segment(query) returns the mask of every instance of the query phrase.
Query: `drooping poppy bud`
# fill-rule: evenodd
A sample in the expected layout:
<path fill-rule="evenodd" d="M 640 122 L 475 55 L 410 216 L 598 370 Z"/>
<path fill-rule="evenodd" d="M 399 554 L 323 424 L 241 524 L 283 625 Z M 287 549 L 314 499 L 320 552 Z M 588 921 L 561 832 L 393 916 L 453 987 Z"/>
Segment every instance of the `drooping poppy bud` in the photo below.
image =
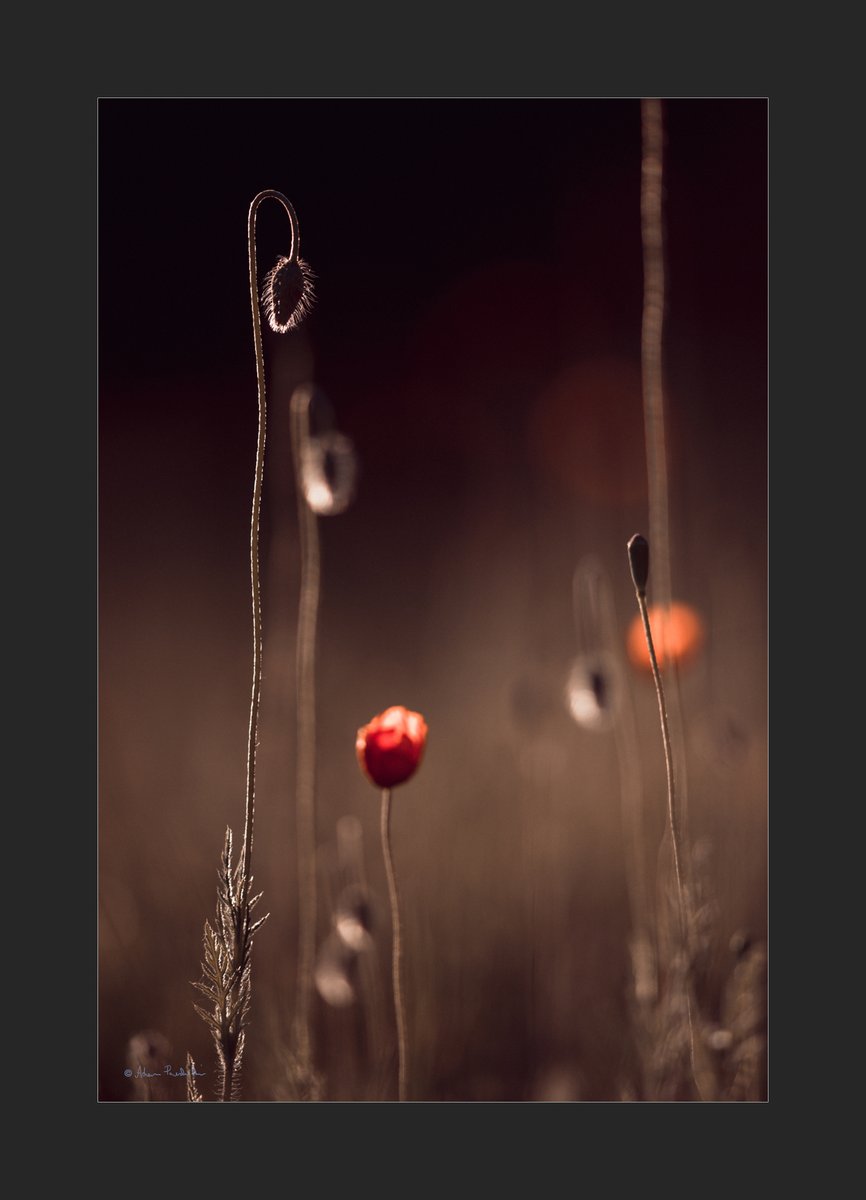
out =
<path fill-rule="evenodd" d="M 269 325 L 274 332 L 284 333 L 298 326 L 310 311 L 314 302 L 313 287 L 313 271 L 303 259 L 280 256 L 275 266 L 266 274 L 262 291 L 262 303 Z"/>
<path fill-rule="evenodd" d="M 390 788 L 408 780 L 418 768 L 425 748 L 428 728 L 423 716 L 402 706 L 394 706 L 387 709 L 358 731 L 356 742 L 356 754 L 362 771 L 372 783 L 382 788 Z"/>

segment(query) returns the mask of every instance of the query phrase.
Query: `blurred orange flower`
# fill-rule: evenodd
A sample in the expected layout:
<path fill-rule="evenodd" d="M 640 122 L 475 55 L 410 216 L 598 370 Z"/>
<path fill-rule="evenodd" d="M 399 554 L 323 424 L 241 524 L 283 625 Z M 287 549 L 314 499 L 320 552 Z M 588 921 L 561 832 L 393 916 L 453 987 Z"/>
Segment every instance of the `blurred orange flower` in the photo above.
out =
<path fill-rule="evenodd" d="M 667 611 L 658 605 L 649 607 L 648 614 L 658 666 L 661 670 L 670 662 L 685 664 L 696 656 L 703 644 L 705 635 L 703 622 L 695 609 L 681 602 L 673 602 Z M 637 667 L 648 672 L 652 669 L 641 617 L 636 616 L 630 624 L 627 637 L 627 647 L 630 660 Z"/>
<path fill-rule="evenodd" d="M 419 766 L 425 747 L 428 728 L 423 716 L 402 706 L 392 706 L 374 718 L 357 732 L 356 753 L 362 771 L 372 783 L 382 788 L 390 788 L 409 779 Z"/>

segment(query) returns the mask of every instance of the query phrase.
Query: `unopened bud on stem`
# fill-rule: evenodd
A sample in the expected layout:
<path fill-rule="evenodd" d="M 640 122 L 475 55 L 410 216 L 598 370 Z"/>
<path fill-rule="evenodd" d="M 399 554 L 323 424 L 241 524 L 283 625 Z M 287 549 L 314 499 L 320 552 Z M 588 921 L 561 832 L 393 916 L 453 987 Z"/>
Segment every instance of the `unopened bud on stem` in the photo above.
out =
<path fill-rule="evenodd" d="M 640 534 L 634 534 L 627 545 L 631 573 L 635 589 L 639 595 L 645 595 L 649 570 L 649 548 L 647 540 Z"/>

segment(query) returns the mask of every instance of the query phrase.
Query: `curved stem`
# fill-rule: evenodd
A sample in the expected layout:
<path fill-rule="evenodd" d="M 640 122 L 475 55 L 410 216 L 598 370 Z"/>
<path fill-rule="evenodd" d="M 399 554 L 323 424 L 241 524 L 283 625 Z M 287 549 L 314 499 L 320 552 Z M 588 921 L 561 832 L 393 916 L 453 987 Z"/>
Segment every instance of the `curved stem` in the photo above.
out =
<path fill-rule="evenodd" d="M 701 1093 L 696 1064 L 695 1039 L 689 975 L 691 958 L 689 928 L 684 881 L 682 831 L 676 795 L 672 752 L 665 698 L 649 621 L 645 591 L 635 590 L 650 658 L 657 697 L 662 733 L 667 781 L 669 823 L 672 843 L 677 895 L 680 938 L 682 950 L 685 960 L 685 989 L 688 1017 L 690 1062 L 693 1080 L 699 1097 Z"/>
<path fill-rule="evenodd" d="M 305 1067 L 310 1068 L 311 1048 L 310 1017 L 312 1000 L 317 910 L 316 880 L 315 759 L 316 725 L 315 670 L 316 635 L 320 590 L 320 554 L 317 518 L 306 499 L 303 486 L 303 458 L 310 438 L 310 407 L 313 393 L 309 387 L 300 387 L 293 393 L 291 404 L 291 432 L 297 497 L 301 555 L 300 597 L 296 651 L 297 749 L 296 791 L 299 898 L 299 956 L 296 1023 L 296 1042 L 299 1059 Z"/>
<path fill-rule="evenodd" d="M 253 630 L 253 672 L 248 742 L 244 832 L 238 875 L 240 897 L 243 902 L 249 897 L 254 825 L 255 777 L 262 666 L 262 629 L 259 566 L 259 529 L 266 435 L 266 394 L 255 243 L 256 216 L 259 205 L 267 198 L 274 198 L 282 204 L 289 218 L 292 234 L 289 257 L 297 255 L 299 244 L 297 217 L 291 204 L 283 194 L 269 189 L 259 193 L 252 201 L 248 217 L 248 253 L 250 292 L 258 391 L 258 433 L 252 505 L 250 541 L 251 587 Z"/>
<path fill-rule="evenodd" d="M 672 755 L 668 719 L 663 689 L 649 621 L 645 594 L 638 591 L 636 594 L 648 648 L 656 691 L 661 724 L 667 780 L 668 802 L 668 811 L 673 848 L 673 855 L 677 886 L 681 933 L 685 938 L 686 932 L 686 922 L 682 865 L 682 845 L 679 815 L 677 807 Z"/>
<path fill-rule="evenodd" d="M 392 923 L 392 974 L 398 1043 L 398 1100 L 405 1101 L 407 1093 L 407 1036 L 401 984 L 401 966 L 402 946 L 397 885 L 390 844 L 390 826 L 391 788 L 384 788 L 382 792 L 381 821 L 380 825 L 382 845 L 389 891 Z"/>

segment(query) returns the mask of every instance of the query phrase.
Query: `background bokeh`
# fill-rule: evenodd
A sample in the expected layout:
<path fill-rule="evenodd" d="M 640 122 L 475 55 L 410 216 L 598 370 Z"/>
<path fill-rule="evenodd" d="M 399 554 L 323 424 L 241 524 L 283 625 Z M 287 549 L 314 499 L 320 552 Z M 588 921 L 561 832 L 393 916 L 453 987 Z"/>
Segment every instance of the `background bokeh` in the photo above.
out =
<path fill-rule="evenodd" d="M 318 669 L 320 875 L 324 910 L 338 888 L 337 821 L 349 815 L 361 823 L 377 940 L 365 985 L 390 1038 L 387 895 L 378 840 L 378 797 L 356 768 L 354 731 L 391 703 L 423 712 L 431 731 L 423 769 L 395 794 L 392 838 L 402 894 L 413 1098 L 432 1100 L 620 1099 L 634 1071 L 626 1002 L 628 915 L 617 762 L 612 736 L 577 728 L 562 694 L 576 645 L 572 572 L 589 555 L 603 564 L 615 599 L 620 649 L 635 609 L 624 545 L 647 521 L 641 390 L 640 104 L 638 100 L 118 100 L 99 102 L 100 635 L 100 1098 L 134 1099 L 123 1073 L 130 1037 L 159 1030 L 177 1067 L 189 1049 L 206 1072 L 214 1070 L 208 1033 L 192 1009 L 203 919 L 211 915 L 225 824 L 241 833 L 250 681 L 249 515 L 255 446 L 256 393 L 246 261 L 246 210 L 261 188 L 285 191 L 299 215 L 303 255 L 316 273 L 316 307 L 299 332 L 280 338 L 265 330 L 270 419 L 262 528 L 264 658 L 255 875 L 271 917 L 257 941 L 244 1097 L 265 1100 L 284 1096 L 284 1048 L 294 1006 L 296 922 L 293 797 L 295 628 L 299 577 L 287 401 L 295 384 L 314 380 L 360 457 L 358 496 L 348 513 L 321 521 L 323 580 Z M 701 656 L 682 673 L 691 829 L 714 901 L 718 985 L 729 968 L 731 934 L 766 935 L 766 104 L 762 99 L 666 101 L 665 204 L 668 280 L 665 354 L 674 594 L 701 611 L 708 634 Z M 358 1049 L 359 1012 L 316 1005 L 319 1057 L 332 1100 L 387 1096 Z M 648 808 L 648 861 L 664 833 L 664 767 L 652 684 L 630 673 Z M 258 215 L 260 272 L 289 247 L 284 212 L 271 202 Z"/>

